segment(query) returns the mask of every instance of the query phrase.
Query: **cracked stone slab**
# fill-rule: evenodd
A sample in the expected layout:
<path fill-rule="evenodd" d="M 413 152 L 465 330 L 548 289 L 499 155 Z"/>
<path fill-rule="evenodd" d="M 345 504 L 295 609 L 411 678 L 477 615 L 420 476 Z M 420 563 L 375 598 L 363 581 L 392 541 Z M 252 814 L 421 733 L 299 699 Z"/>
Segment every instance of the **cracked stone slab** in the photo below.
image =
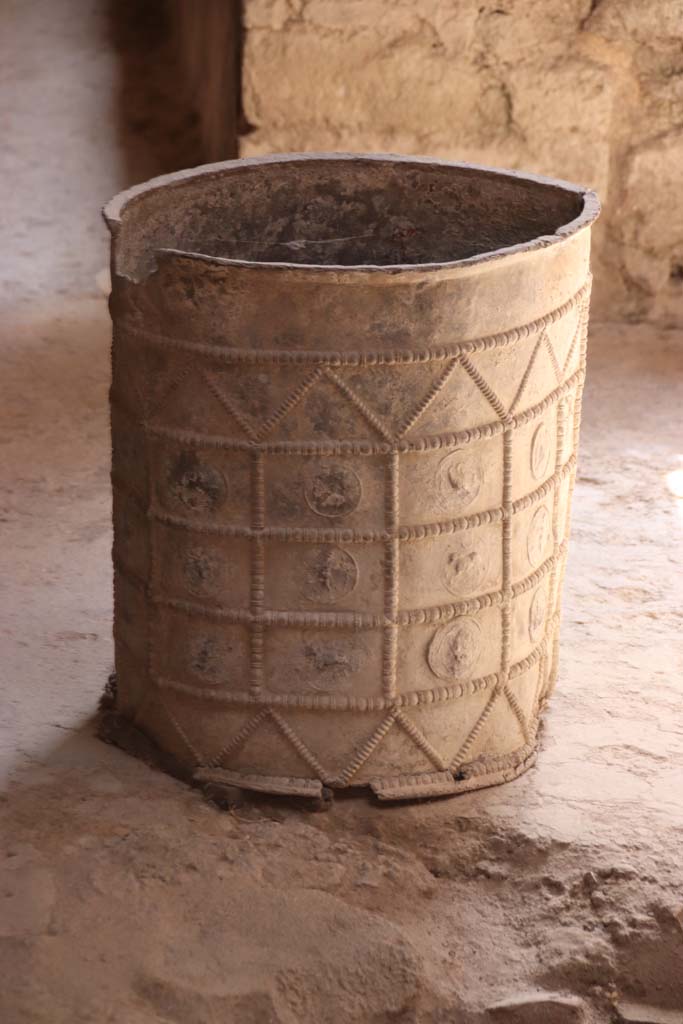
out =
<path fill-rule="evenodd" d="M 668 1009 L 642 1003 L 630 1002 L 621 1002 L 617 1005 L 618 1019 L 625 1024 L 683 1024 L 683 1010 Z"/>
<path fill-rule="evenodd" d="M 499 1024 L 581 1024 L 585 1019 L 585 1003 L 577 997 L 547 992 L 529 992 L 517 995 L 489 1007 L 488 1014 L 492 1022 Z"/>

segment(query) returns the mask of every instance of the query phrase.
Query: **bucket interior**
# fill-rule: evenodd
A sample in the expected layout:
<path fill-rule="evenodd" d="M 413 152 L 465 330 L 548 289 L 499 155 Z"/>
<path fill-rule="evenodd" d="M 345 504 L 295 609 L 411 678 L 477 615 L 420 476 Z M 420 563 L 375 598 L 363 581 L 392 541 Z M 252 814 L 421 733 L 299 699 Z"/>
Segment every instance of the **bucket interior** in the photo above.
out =
<path fill-rule="evenodd" d="M 123 207 L 118 272 L 136 277 L 149 268 L 156 250 L 167 248 L 228 260 L 342 267 L 375 266 L 386 267 L 454 262 L 529 243 L 541 236 L 551 236 L 583 213 L 584 193 L 548 182 L 467 166 L 347 157 L 294 159 L 228 164 L 223 169 L 182 177 L 133 197 Z"/>

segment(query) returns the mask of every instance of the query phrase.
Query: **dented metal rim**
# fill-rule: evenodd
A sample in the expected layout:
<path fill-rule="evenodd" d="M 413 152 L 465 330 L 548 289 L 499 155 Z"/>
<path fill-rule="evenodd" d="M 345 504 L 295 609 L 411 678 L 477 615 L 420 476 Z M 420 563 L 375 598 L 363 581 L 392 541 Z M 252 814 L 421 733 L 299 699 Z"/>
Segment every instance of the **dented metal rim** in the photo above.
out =
<path fill-rule="evenodd" d="M 298 272 L 344 275 L 373 272 L 388 275 L 414 275 L 460 268 L 468 268 L 510 256 L 526 254 L 565 242 L 593 223 L 600 213 L 600 202 L 594 190 L 559 179 L 512 170 L 499 169 L 473 163 L 438 160 L 432 158 L 389 154 L 307 152 L 278 154 L 213 163 L 156 177 L 117 194 L 103 208 L 103 217 L 115 240 L 127 214 L 132 213 L 138 200 L 158 190 L 172 189 L 193 180 L 209 180 L 253 167 L 264 167 L 295 163 L 387 163 L 418 167 L 451 168 L 491 177 L 514 179 L 535 184 L 542 188 L 564 191 L 583 198 L 583 207 L 578 216 L 557 228 L 554 233 L 540 235 L 524 242 L 455 260 L 431 263 L 375 264 L 329 264 L 235 259 L 170 248 L 157 248 L 156 255 L 185 257 L 215 265 Z"/>

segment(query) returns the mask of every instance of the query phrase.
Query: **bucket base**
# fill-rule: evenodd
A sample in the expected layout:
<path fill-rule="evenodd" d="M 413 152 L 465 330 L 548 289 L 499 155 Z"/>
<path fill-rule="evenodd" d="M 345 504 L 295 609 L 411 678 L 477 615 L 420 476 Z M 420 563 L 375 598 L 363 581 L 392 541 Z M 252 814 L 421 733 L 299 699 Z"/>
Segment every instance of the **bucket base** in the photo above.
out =
<path fill-rule="evenodd" d="M 201 765 L 191 768 L 160 748 L 147 734 L 124 715 L 104 708 L 97 733 L 102 740 L 187 783 L 214 790 L 258 792 L 278 796 L 303 797 L 319 803 L 331 795 L 332 791 L 368 788 L 380 802 L 391 802 L 444 797 L 502 784 L 520 776 L 535 764 L 537 756 L 537 728 L 531 741 L 514 752 L 497 757 L 483 756 L 463 766 L 457 772 L 443 771 L 408 774 L 372 779 L 360 786 L 339 780 L 243 773 L 217 767 Z"/>

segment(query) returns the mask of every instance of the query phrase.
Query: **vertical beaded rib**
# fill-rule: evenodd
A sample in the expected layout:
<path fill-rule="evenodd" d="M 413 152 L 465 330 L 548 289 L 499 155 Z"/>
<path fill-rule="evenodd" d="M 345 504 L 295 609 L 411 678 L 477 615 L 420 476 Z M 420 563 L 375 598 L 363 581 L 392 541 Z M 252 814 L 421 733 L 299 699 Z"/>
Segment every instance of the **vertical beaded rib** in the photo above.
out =
<path fill-rule="evenodd" d="M 385 622 L 383 634 L 383 692 L 385 697 L 393 697 L 396 693 L 396 670 L 398 635 L 399 591 L 399 571 L 400 543 L 398 537 L 399 513 L 399 454 L 394 450 L 387 458 L 385 474 L 385 525 L 387 536 L 385 543 L 385 605 L 384 610 Z"/>
<path fill-rule="evenodd" d="M 254 617 L 262 617 L 264 606 L 265 570 L 265 547 L 263 538 L 257 533 L 265 527 L 265 499 L 264 456 L 261 450 L 255 450 L 252 456 L 252 529 L 254 531 L 251 542 L 252 552 L 251 577 L 250 610 Z M 251 658 L 250 687 L 252 694 L 259 694 L 262 688 L 264 669 L 264 625 L 262 621 L 253 621 L 251 625 Z"/>

